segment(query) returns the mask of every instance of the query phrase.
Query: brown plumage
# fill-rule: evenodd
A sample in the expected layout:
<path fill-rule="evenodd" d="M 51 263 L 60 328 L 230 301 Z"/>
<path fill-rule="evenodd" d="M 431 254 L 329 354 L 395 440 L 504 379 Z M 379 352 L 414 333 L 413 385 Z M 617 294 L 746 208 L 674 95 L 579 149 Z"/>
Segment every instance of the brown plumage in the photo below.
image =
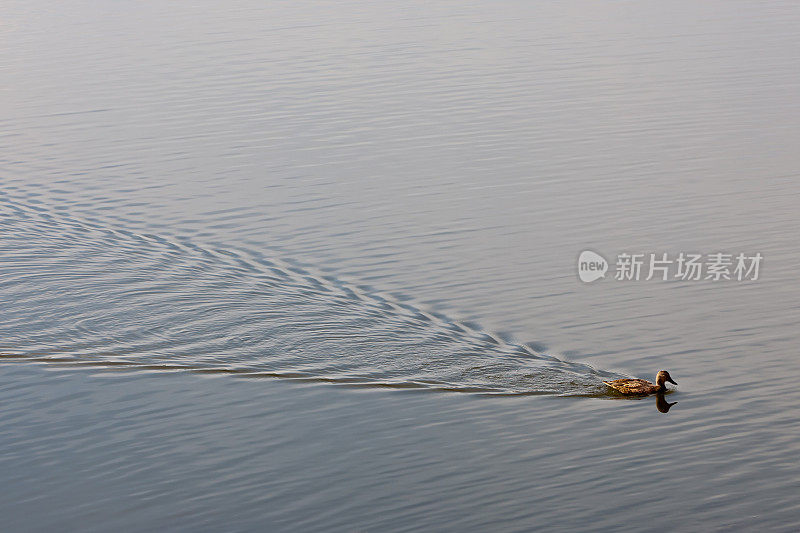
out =
<path fill-rule="evenodd" d="M 671 377 L 667 371 L 662 370 L 658 372 L 656 379 L 656 384 L 642 379 L 633 379 L 629 378 L 610 381 L 604 381 L 605 384 L 623 394 L 628 395 L 646 395 L 666 391 L 665 382 L 669 382 L 676 385 L 677 384 Z"/>

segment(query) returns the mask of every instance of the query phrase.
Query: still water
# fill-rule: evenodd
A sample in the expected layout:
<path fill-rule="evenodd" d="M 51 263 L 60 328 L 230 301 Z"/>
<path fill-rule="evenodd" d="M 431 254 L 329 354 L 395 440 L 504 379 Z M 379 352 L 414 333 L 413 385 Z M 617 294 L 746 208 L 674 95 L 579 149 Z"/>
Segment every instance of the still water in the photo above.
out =
<path fill-rule="evenodd" d="M 10 1 L 0 6 L 0 461 L 0 519 L 14 531 L 313 530 L 596 530 L 662 526 L 677 531 L 744 529 L 791 531 L 800 529 L 800 433 L 798 368 L 800 185 L 797 144 L 800 139 L 800 6 L 793 2 L 539 3 L 523 2 L 318 2 L 89 2 L 69 5 Z M 586 285 L 577 280 L 576 258 L 588 248 L 613 261 L 618 253 L 762 253 L 760 278 L 754 281 L 602 280 Z M 629 376 L 650 378 L 663 367 L 680 383 L 668 410 L 653 397 L 635 401 L 610 396 L 601 380 Z"/>

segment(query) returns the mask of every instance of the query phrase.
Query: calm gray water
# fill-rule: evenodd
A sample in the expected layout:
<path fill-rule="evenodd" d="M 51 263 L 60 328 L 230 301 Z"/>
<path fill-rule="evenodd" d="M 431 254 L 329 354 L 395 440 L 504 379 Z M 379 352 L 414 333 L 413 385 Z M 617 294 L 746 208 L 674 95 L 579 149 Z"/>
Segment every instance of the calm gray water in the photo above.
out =
<path fill-rule="evenodd" d="M 315 2 L 104 2 L 4 2 L 0 8 L 0 452 L 0 520 L 13 531 L 152 531 L 612 530 L 662 526 L 675 531 L 800 530 L 800 433 L 798 367 L 800 188 L 797 145 L 800 140 L 800 5 L 794 2 L 556 2 Z M 585 248 L 614 259 L 618 253 L 762 253 L 764 261 L 757 281 L 602 281 L 581 284 L 574 263 Z M 650 378 L 663 367 L 680 383 L 668 412 L 653 398 L 626 400 L 610 395 L 601 380 L 626 376 Z"/>

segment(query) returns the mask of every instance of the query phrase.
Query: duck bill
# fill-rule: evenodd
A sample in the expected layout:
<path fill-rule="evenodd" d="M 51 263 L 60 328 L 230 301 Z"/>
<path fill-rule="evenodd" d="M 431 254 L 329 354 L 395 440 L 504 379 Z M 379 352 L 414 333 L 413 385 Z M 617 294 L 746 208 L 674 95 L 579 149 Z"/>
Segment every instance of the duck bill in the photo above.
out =
<path fill-rule="evenodd" d="M 670 378 L 668 378 L 665 380 L 675 385 L 678 385 L 677 382 L 676 382 Z"/>

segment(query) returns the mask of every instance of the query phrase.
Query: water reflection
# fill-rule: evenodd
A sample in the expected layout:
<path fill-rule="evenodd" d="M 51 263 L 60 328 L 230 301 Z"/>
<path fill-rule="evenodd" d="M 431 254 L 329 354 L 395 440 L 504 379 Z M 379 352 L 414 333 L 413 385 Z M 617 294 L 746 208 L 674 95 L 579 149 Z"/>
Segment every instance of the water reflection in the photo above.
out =
<path fill-rule="evenodd" d="M 666 413 L 678 402 L 671 402 L 667 401 L 666 396 L 674 392 L 669 389 L 666 393 L 662 392 L 655 393 L 656 401 L 656 407 L 659 412 Z M 630 400 L 641 401 L 651 398 L 648 395 L 632 396 L 615 395 L 611 398 L 619 400 Z"/>
<path fill-rule="evenodd" d="M 663 413 L 667 413 L 673 405 L 679 402 L 668 402 L 665 397 L 665 394 L 660 392 L 656 394 L 656 406 L 659 412 Z"/>

